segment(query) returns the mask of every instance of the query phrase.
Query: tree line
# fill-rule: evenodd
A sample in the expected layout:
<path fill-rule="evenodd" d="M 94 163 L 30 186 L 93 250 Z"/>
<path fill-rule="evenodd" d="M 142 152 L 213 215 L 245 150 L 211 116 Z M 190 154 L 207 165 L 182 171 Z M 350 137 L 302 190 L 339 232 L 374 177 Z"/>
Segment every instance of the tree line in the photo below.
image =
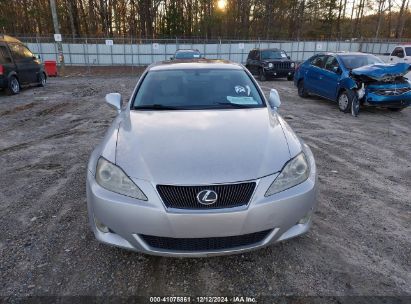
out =
<path fill-rule="evenodd" d="M 397 38 L 411 37 L 411 16 L 409 8 L 409 0 L 56 0 L 61 33 L 66 37 L 125 37 L 148 38 L 188 38 L 197 37 L 214 39 L 218 38 L 241 39 L 310 39 Z M 0 0 L 0 32 L 16 36 L 50 36 L 54 31 L 49 0 Z"/>

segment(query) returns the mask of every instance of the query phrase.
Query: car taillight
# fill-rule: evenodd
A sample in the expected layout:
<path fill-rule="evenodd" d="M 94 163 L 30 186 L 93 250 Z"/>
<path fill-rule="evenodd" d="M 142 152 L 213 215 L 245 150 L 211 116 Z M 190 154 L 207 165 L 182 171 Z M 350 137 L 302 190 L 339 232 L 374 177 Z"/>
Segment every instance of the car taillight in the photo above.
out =
<path fill-rule="evenodd" d="M 0 75 L 3 75 L 4 73 L 4 66 L 2 65 L 0 65 Z"/>

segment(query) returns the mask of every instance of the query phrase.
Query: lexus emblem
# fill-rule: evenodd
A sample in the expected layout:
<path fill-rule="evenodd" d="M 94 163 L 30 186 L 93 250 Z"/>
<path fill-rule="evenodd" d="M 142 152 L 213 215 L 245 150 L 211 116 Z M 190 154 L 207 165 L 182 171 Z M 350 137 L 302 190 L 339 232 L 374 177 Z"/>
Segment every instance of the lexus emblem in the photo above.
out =
<path fill-rule="evenodd" d="M 211 190 L 203 190 L 198 193 L 196 197 L 198 202 L 203 205 L 211 205 L 215 203 L 217 201 L 218 197 L 217 193 L 215 191 Z"/>

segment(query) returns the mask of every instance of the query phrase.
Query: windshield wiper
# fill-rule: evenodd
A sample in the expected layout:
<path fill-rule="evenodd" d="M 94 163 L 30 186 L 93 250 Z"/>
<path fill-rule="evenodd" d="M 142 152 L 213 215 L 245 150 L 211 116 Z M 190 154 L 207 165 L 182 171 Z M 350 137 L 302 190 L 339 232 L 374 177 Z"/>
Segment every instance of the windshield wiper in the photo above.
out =
<path fill-rule="evenodd" d="M 134 106 L 133 109 L 136 110 L 172 110 L 178 110 L 183 108 L 181 108 L 172 106 L 168 106 L 159 104 L 152 104 L 152 105 Z"/>
<path fill-rule="evenodd" d="M 252 108 L 255 106 L 251 105 L 239 104 L 227 102 L 217 102 L 216 104 L 220 105 L 229 106 L 237 108 Z"/>

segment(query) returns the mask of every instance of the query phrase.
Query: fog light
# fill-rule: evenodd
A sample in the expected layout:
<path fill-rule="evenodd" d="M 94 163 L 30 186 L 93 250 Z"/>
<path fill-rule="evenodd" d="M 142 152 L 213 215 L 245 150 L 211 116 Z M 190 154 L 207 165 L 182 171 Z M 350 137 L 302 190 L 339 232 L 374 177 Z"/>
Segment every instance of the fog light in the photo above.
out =
<path fill-rule="evenodd" d="M 274 76 L 278 75 L 276 74 L 278 73 L 274 73 Z"/>
<path fill-rule="evenodd" d="M 100 221 L 98 219 L 94 218 L 94 219 L 97 229 L 104 233 L 106 233 L 110 232 L 110 229 Z"/>
<path fill-rule="evenodd" d="M 309 221 L 311 217 L 312 213 L 311 209 L 304 217 L 299 220 L 297 224 L 307 224 Z"/>

